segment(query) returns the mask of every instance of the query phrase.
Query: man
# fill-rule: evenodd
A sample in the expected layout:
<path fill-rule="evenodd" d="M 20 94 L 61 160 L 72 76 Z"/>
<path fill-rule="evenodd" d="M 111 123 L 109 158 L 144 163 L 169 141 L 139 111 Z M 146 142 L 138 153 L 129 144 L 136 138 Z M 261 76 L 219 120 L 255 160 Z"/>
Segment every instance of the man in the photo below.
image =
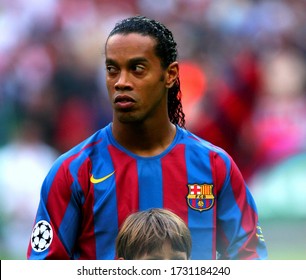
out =
<path fill-rule="evenodd" d="M 172 212 L 166 209 L 156 208 L 152 208 L 147 210 L 136 212 L 127 217 L 119 231 L 116 241 L 116 256 L 118 259 L 133 260 L 188 260 L 190 256 L 192 244 L 190 232 L 188 228 L 182 219 Z"/>
<path fill-rule="evenodd" d="M 226 152 L 199 138 L 183 128 L 185 122 L 181 104 L 179 74 L 176 44 L 170 31 L 161 23 L 144 17 L 138 16 L 126 19 L 116 25 L 109 35 L 105 46 L 106 82 L 110 100 L 113 108 L 113 122 L 60 157 L 55 163 L 43 183 L 40 202 L 27 255 L 29 259 L 115 259 L 115 239 L 122 223 L 130 213 L 151 208 L 167 208 L 183 219 L 190 229 L 193 245 L 191 259 L 265 259 L 267 255 L 265 245 L 258 222 L 258 218 L 254 201 L 236 165 Z"/>

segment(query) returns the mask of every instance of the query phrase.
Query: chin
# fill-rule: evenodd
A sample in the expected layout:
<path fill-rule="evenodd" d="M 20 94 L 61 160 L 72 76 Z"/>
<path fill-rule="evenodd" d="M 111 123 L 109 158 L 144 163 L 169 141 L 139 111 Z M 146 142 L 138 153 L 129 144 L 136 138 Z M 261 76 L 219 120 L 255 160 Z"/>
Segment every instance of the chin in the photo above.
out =
<path fill-rule="evenodd" d="M 119 123 L 120 122 L 125 124 L 140 123 L 142 122 L 143 121 L 138 118 L 134 116 L 128 115 L 130 116 L 124 115 L 120 115 L 122 116 L 118 116 Z"/>
<path fill-rule="evenodd" d="M 136 113 L 128 112 L 117 112 L 116 117 L 117 118 L 119 122 L 126 124 L 133 123 L 143 123 L 145 119 L 140 116 L 135 114 Z"/>

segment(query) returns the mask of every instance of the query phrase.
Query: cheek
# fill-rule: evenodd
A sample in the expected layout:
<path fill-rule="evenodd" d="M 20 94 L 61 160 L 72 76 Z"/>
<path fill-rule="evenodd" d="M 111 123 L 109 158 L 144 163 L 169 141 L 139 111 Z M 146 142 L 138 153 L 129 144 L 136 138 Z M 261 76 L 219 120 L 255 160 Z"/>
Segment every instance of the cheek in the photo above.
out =
<path fill-rule="evenodd" d="M 114 91 L 114 81 L 110 79 L 106 79 L 106 86 L 108 93 L 109 96 L 111 96 Z"/>
<path fill-rule="evenodd" d="M 106 86 L 108 90 L 112 87 L 113 83 L 111 79 L 110 78 L 106 78 L 105 82 L 106 84 Z"/>
<path fill-rule="evenodd" d="M 163 95 L 167 89 L 166 90 L 164 76 L 161 76 L 156 74 L 156 76 L 149 79 L 148 79 L 140 84 L 139 85 L 139 89 L 146 92 L 149 97 L 154 98 L 155 98 L 160 95 Z"/>
<path fill-rule="evenodd" d="M 151 99 L 159 99 L 163 98 L 166 94 L 167 90 L 164 84 L 164 83 L 159 81 L 153 84 L 148 85 L 147 88 L 147 92 L 149 92 L 150 93 L 148 97 Z"/>

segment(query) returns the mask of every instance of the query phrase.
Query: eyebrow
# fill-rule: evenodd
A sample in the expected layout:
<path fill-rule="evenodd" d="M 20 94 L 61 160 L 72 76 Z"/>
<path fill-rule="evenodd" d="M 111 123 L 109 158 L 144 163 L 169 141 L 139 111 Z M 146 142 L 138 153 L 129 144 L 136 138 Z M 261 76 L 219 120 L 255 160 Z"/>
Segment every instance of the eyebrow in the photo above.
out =
<path fill-rule="evenodd" d="M 128 64 L 131 65 L 142 63 L 147 63 L 148 61 L 148 59 L 144 57 L 136 57 L 134 58 L 133 58 L 129 60 L 128 59 Z M 118 64 L 115 59 L 110 58 L 106 58 L 105 63 L 108 64 L 118 65 Z"/>

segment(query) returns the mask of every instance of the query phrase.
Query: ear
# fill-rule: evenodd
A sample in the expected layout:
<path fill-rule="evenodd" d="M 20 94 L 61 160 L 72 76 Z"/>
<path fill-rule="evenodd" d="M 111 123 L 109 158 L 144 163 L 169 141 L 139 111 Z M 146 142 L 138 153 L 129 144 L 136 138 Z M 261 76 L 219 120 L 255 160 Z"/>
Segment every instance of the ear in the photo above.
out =
<path fill-rule="evenodd" d="M 176 81 L 179 75 L 179 69 L 178 62 L 176 61 L 172 63 L 168 66 L 168 67 L 166 71 L 166 86 L 167 88 L 171 88 Z"/>

